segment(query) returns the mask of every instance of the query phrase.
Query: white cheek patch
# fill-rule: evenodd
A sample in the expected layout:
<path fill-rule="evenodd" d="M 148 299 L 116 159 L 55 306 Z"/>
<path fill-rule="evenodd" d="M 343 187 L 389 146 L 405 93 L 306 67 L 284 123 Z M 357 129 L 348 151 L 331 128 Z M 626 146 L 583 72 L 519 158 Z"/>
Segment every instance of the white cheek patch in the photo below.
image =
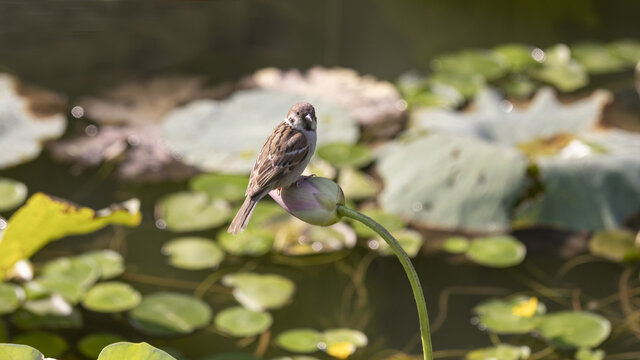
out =
<path fill-rule="evenodd" d="M 285 153 L 286 156 L 290 156 L 298 154 L 307 150 L 308 148 L 308 146 L 305 146 L 299 149 L 292 150 L 288 152 Z"/>

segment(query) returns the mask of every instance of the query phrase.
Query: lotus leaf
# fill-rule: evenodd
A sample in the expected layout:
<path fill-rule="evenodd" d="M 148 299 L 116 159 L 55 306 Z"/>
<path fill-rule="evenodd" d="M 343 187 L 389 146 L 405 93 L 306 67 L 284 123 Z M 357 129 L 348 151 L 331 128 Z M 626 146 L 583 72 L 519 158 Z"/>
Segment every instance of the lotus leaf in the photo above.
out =
<path fill-rule="evenodd" d="M 165 352 L 146 343 L 140 343 L 118 342 L 119 343 L 111 344 L 102 350 L 97 360 L 120 360 L 125 359 L 148 360 L 177 360 Z"/>
<path fill-rule="evenodd" d="M 318 331 L 311 329 L 292 329 L 279 334 L 276 339 L 276 343 L 285 350 L 297 353 L 312 353 L 318 351 L 318 344 L 322 339 L 323 335 Z"/>
<path fill-rule="evenodd" d="M 260 334 L 267 330 L 271 325 L 273 321 L 272 317 L 269 313 L 261 311 L 255 311 L 246 309 L 240 306 L 230 308 L 226 309 L 217 314 L 214 320 L 216 328 L 235 337 L 246 337 Z"/>
<path fill-rule="evenodd" d="M 401 218 L 394 214 L 377 209 L 373 210 L 363 210 L 363 213 L 374 220 L 390 232 L 403 229 L 405 226 L 405 222 Z M 375 231 L 361 223 L 354 221 L 352 224 L 353 228 L 358 236 L 369 239 L 377 237 L 378 235 Z"/>
<path fill-rule="evenodd" d="M 226 232 L 219 234 L 219 242 L 223 249 L 229 253 L 238 256 L 261 256 L 267 253 L 272 249 L 274 241 L 274 235 L 272 231 L 260 229 L 253 227 L 246 230 L 234 236 L 233 234 Z M 252 221 L 256 221 L 256 219 L 252 217 Z"/>
<path fill-rule="evenodd" d="M 164 292 L 160 292 L 144 297 L 141 303 L 130 312 L 130 316 L 135 326 L 146 333 L 157 335 L 168 335 L 187 334 L 207 325 L 211 322 L 212 312 L 209 306 L 199 299 L 189 296 L 176 293 Z"/>
<path fill-rule="evenodd" d="M 65 339 L 59 335 L 47 332 L 39 331 L 35 331 L 33 332 L 25 333 L 13 338 L 12 342 L 19 344 L 30 346 L 38 349 L 48 356 L 53 357 L 58 357 L 64 353 L 68 349 L 68 345 Z"/>
<path fill-rule="evenodd" d="M 167 228 L 172 231 L 179 232 L 195 231 L 213 228 L 224 224 L 232 215 L 230 206 L 225 200 L 210 198 L 207 194 L 199 192 L 177 192 L 164 197 L 156 204 L 156 217 L 165 221 Z"/>
<path fill-rule="evenodd" d="M 508 228 L 510 223 L 509 212 L 526 184 L 525 171 L 527 164 L 525 157 L 515 150 L 472 139 L 439 134 L 433 134 L 407 142 L 397 141 L 390 144 L 380 157 L 377 168 L 385 186 L 379 197 L 383 209 L 396 214 L 409 221 L 442 228 L 462 228 L 476 230 L 499 230 Z"/>
<path fill-rule="evenodd" d="M 43 354 L 39 351 L 29 346 L 23 345 L 14 344 L 0 343 L 0 358 L 5 359 L 33 360 L 43 360 L 44 358 Z"/>
<path fill-rule="evenodd" d="M 331 143 L 318 148 L 317 151 L 317 155 L 337 168 L 350 167 L 354 167 L 358 168 L 366 165 L 372 161 L 372 152 L 365 146 L 360 144 L 338 143 Z"/>
<path fill-rule="evenodd" d="M 479 322 L 480 326 L 494 332 L 501 334 L 521 334 L 530 332 L 536 328 L 539 317 L 546 312 L 545 306 L 540 302 L 537 303 L 535 312 L 530 316 L 517 315 L 514 311 L 517 307 L 530 300 L 530 298 L 518 296 L 507 300 L 493 299 L 476 306 L 473 310 L 479 317 Z"/>
<path fill-rule="evenodd" d="M 290 221 L 277 227 L 275 236 L 274 249 L 289 255 L 306 255 L 338 251 L 347 248 L 352 248 L 356 243 L 356 232 L 344 223 L 337 223 L 328 227 L 320 227 L 307 224 L 297 219 L 290 219 Z"/>
<path fill-rule="evenodd" d="M 34 280 L 35 283 L 43 287 L 49 293 L 56 293 L 61 295 L 68 301 L 74 304 L 80 301 L 86 292 L 100 277 L 100 269 L 96 262 L 86 259 L 61 257 L 46 263 L 42 270 L 41 275 Z"/>
<path fill-rule="evenodd" d="M 516 72 L 521 72 L 536 65 L 536 62 L 532 56 L 533 47 L 531 46 L 519 44 L 506 44 L 494 48 L 495 53 L 496 53 L 503 57 L 511 71 Z"/>
<path fill-rule="evenodd" d="M 217 267 L 223 260 L 225 255 L 221 248 L 213 241 L 206 238 L 198 237 L 180 237 L 172 240 L 164 245 L 161 250 L 163 254 L 168 255 L 171 265 L 180 268 L 190 270 L 198 270 Z"/>
<path fill-rule="evenodd" d="M 19 90 L 19 82 L 6 74 L 0 73 L 0 169 L 19 164 L 37 157 L 41 150 L 40 142 L 61 136 L 64 132 L 66 125 L 66 118 L 61 111 L 43 113 L 42 109 L 47 109 L 51 102 L 59 102 L 57 95 L 41 92 L 37 93 L 30 97 L 23 95 L 24 91 Z M 43 101 L 46 104 L 38 104 Z"/>
<path fill-rule="evenodd" d="M 465 74 L 453 72 L 437 72 L 429 78 L 431 89 L 452 88 L 465 99 L 473 97 L 477 93 L 486 87 L 486 78 L 479 74 Z M 451 104 L 455 101 L 455 96 L 452 96 Z M 440 102 L 448 103 L 440 97 Z"/>
<path fill-rule="evenodd" d="M 525 346 L 519 347 L 506 344 L 500 344 L 493 347 L 478 349 L 470 352 L 465 356 L 465 360 L 524 360 L 529 358 L 531 351 L 529 347 Z"/>
<path fill-rule="evenodd" d="M 608 45 L 609 50 L 617 57 L 624 60 L 627 66 L 632 66 L 636 65 L 639 60 L 640 62 L 640 41 L 636 40 L 628 39 L 624 39 L 622 40 L 616 41 L 609 44 Z"/>
<path fill-rule="evenodd" d="M 636 240 L 636 234 L 628 230 L 606 230 L 595 233 L 590 240 L 589 247 L 590 251 L 595 255 L 601 256 L 613 261 L 621 262 L 629 258 L 637 258 L 640 254 L 640 247 L 635 244 Z"/>
<path fill-rule="evenodd" d="M 351 329 L 342 328 L 338 329 L 332 329 L 324 331 L 323 334 L 322 341 L 329 347 L 334 344 L 342 342 L 347 342 L 357 347 L 364 347 L 368 344 L 368 339 L 366 335 L 360 331 Z"/>
<path fill-rule="evenodd" d="M 190 188 L 194 191 L 202 192 L 207 194 L 212 198 L 218 198 L 230 201 L 234 201 L 243 200 L 245 196 L 245 191 L 248 184 L 248 177 L 244 176 L 219 174 L 201 174 L 191 179 L 189 183 Z"/>
<path fill-rule="evenodd" d="M 424 240 L 422 236 L 419 232 L 407 229 L 403 229 L 392 232 L 393 237 L 394 236 L 408 256 L 412 258 L 416 256 L 422 247 Z M 386 256 L 393 256 L 395 254 L 388 244 L 383 240 L 379 238 L 375 240 L 378 244 L 377 251 Z"/>
<path fill-rule="evenodd" d="M 41 193 L 36 193 L 30 197 L 27 203 L 17 210 L 12 216 L 0 242 L 0 279 L 4 277 L 6 273 L 18 261 L 29 257 L 49 242 L 68 235 L 88 233 L 99 229 L 109 224 L 118 224 L 128 226 L 137 226 L 141 220 L 141 215 L 139 211 L 139 202 L 136 198 L 120 204 L 115 204 L 106 209 L 95 211 L 91 209 L 77 206 Z"/>
<path fill-rule="evenodd" d="M 338 183 L 343 190 L 346 199 L 353 200 L 361 200 L 373 197 L 380 191 L 379 186 L 373 177 L 352 168 L 346 168 L 341 170 L 338 181 Z"/>
<path fill-rule="evenodd" d="M 83 301 L 83 306 L 88 309 L 93 311 L 109 313 L 126 311 L 136 307 L 141 301 L 142 297 L 139 292 L 129 285 L 121 282 L 112 281 L 97 284 L 88 291 Z"/>
<path fill-rule="evenodd" d="M 455 236 L 447 238 L 443 241 L 442 248 L 445 251 L 456 254 L 466 253 L 470 245 L 470 241 L 466 238 L 461 236 Z"/>
<path fill-rule="evenodd" d="M 273 274 L 239 273 L 223 276 L 222 282 L 225 286 L 234 287 L 233 294 L 236 300 L 248 309 L 256 311 L 262 311 L 266 309 L 277 309 L 289 302 L 295 290 L 295 286 L 292 281 L 284 277 Z"/>
<path fill-rule="evenodd" d="M 524 245 L 515 238 L 507 235 L 495 236 L 476 238 L 470 243 L 469 248 L 466 253 L 467 257 L 474 262 L 485 266 L 503 268 L 518 265 L 523 261 L 526 255 L 526 249 Z"/>
<path fill-rule="evenodd" d="M 429 82 L 428 80 L 412 72 L 403 74 L 399 77 L 397 85 L 407 102 L 408 107 L 422 106 L 423 107 L 430 107 L 453 108 L 458 106 L 463 103 L 465 99 L 459 91 L 455 88 L 446 84 Z"/>
<path fill-rule="evenodd" d="M 24 290 L 20 287 L 16 285 L 8 283 L 0 283 L 0 315 L 8 314 L 16 310 L 21 304 L 25 300 L 25 295 Z"/>
<path fill-rule="evenodd" d="M 168 114 L 163 121 L 164 136 L 172 151 L 182 157 L 183 161 L 206 171 L 242 174 L 248 173 L 252 168 L 261 146 L 272 130 L 285 115 L 291 105 L 304 99 L 300 96 L 265 90 L 246 90 L 237 92 L 227 100 L 221 101 L 202 100 L 191 103 Z M 307 99 L 315 105 L 318 122 L 318 145 L 339 142 L 354 143 L 358 137 L 358 129 L 353 119 L 340 107 L 321 101 Z"/>
<path fill-rule="evenodd" d="M 616 72 L 624 70 L 625 66 L 625 61 L 614 55 L 614 53 L 606 46 L 602 44 L 592 43 L 582 43 L 571 46 L 571 51 L 572 55 L 579 63 L 583 65 L 587 72 L 594 74 L 599 74 Z"/>
<path fill-rule="evenodd" d="M 97 333 L 95 334 L 87 335 L 80 339 L 77 344 L 78 350 L 85 356 L 92 359 L 98 357 L 103 348 L 111 344 L 123 341 L 125 340 L 122 337 L 118 335 L 107 333 Z"/>
<path fill-rule="evenodd" d="M 578 348 L 585 347 L 589 348 L 596 347 L 602 343 L 609 335 L 611 331 L 611 325 L 608 319 L 594 313 L 583 311 L 564 311 L 545 315 L 539 318 L 536 327 L 540 334 L 557 346 L 572 348 Z"/>
<path fill-rule="evenodd" d="M 0 211 L 4 211 L 11 210 L 16 207 L 23 203 L 27 196 L 27 187 L 22 183 L 11 179 L 5 178 L 0 177 Z"/>
<path fill-rule="evenodd" d="M 604 360 L 605 356 L 605 352 L 602 350 L 592 350 L 585 348 L 580 348 L 575 354 L 575 360 Z"/>
<path fill-rule="evenodd" d="M 85 253 L 77 258 L 80 258 L 95 262 L 100 270 L 100 278 L 103 280 L 111 279 L 120 275 L 124 272 L 125 268 L 124 264 L 124 260 L 121 254 L 112 250 L 106 249 L 104 250 L 97 250 Z"/>

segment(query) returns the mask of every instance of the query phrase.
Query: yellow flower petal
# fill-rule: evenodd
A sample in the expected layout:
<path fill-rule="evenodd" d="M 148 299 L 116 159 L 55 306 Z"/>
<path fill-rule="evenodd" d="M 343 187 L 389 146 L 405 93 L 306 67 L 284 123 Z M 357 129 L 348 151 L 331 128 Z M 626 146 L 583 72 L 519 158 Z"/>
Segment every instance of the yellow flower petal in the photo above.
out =
<path fill-rule="evenodd" d="M 512 310 L 512 314 L 516 315 L 529 318 L 533 316 L 537 309 L 538 301 L 537 297 L 531 297 L 530 299 L 522 302 L 516 306 Z"/>
<path fill-rule="evenodd" d="M 341 359 L 345 359 L 355 352 L 356 346 L 349 342 L 343 341 L 345 342 L 339 342 L 331 344 L 327 349 L 327 353 L 331 356 L 335 358 Z"/>

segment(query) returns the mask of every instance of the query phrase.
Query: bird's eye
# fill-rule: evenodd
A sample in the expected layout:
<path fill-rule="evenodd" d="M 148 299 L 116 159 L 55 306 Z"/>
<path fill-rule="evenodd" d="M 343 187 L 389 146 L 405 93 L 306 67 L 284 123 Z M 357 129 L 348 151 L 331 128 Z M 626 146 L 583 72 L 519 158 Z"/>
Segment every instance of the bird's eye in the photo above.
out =
<path fill-rule="evenodd" d="M 301 114 L 299 112 L 295 112 L 297 113 L 295 114 L 299 116 Z"/>

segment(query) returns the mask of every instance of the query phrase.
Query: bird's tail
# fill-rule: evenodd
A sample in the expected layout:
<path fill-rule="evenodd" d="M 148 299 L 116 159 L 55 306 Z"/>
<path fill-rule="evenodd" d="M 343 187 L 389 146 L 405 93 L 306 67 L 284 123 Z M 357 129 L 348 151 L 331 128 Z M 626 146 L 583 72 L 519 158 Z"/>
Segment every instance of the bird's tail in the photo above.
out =
<path fill-rule="evenodd" d="M 257 204 L 261 197 L 256 197 L 246 196 L 245 200 L 228 228 L 227 232 L 232 233 L 235 235 L 240 231 L 244 231 L 248 224 L 250 218 Z"/>

